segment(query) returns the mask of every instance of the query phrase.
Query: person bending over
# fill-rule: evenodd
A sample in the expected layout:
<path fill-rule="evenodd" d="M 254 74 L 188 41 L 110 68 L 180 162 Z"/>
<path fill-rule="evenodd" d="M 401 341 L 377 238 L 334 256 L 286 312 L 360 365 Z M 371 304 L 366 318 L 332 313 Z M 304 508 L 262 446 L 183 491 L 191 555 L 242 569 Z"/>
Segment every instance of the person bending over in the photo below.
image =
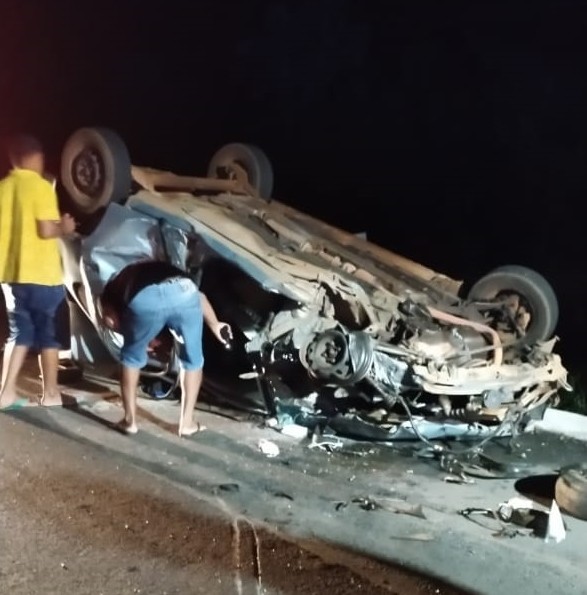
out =
<path fill-rule="evenodd" d="M 169 263 L 156 261 L 141 261 L 127 266 L 107 283 L 97 305 L 105 325 L 121 334 L 124 342 L 121 350 L 120 359 L 122 365 L 121 384 L 121 393 L 125 416 L 118 424 L 119 429 L 128 434 L 134 434 L 138 431 L 136 419 L 136 404 L 140 370 L 147 364 L 149 344 L 165 327 L 176 336 L 179 346 L 181 401 L 181 410 L 178 430 L 179 436 L 189 436 L 205 428 L 194 420 L 194 412 L 202 381 L 204 359 L 202 339 L 204 321 L 218 340 L 224 343 L 232 338 L 232 330 L 229 324 L 219 321 L 208 299 L 185 272 Z"/>

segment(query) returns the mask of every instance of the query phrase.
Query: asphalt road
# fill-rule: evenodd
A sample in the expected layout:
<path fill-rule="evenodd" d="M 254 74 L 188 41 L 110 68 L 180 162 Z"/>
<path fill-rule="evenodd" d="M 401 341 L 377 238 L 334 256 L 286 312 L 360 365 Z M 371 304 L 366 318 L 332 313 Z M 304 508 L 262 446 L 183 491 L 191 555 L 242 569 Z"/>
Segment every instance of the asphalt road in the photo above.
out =
<path fill-rule="evenodd" d="M 385 445 L 346 442 L 332 453 L 260 426 L 258 419 L 199 411 L 209 429 L 191 440 L 175 437 L 178 407 L 170 402 L 140 401 L 141 432 L 133 438 L 116 433 L 109 424 L 120 417 L 120 408 L 109 390 L 86 383 L 70 387 L 71 407 L 46 409 L 33 408 L 0 414 L 0 593 L 33 594 L 219 593 L 294 593 L 451 594 L 455 593 L 584 594 L 587 583 L 587 523 L 566 516 L 568 538 L 556 545 L 523 534 L 512 538 L 496 537 L 494 528 L 473 523 L 457 513 L 465 507 L 494 507 L 521 491 L 515 480 L 478 480 L 472 485 L 449 484 L 435 461 L 414 456 L 414 451 Z M 587 445 L 547 435 L 525 436 L 516 456 L 526 464 L 528 477 L 550 476 L 562 464 L 586 459 Z M 278 445 L 280 453 L 271 459 L 258 450 L 261 438 Z M 32 372 L 23 384 L 23 392 L 34 393 L 38 383 Z"/>
<path fill-rule="evenodd" d="M 345 550 L 317 542 L 302 545 L 240 518 L 220 502 L 200 500 L 193 490 L 179 487 L 161 475 L 146 472 L 108 452 L 5 415 L 0 420 L 0 447 L 2 451 L 0 482 L 0 592 L 17 595 L 48 594 L 141 594 L 324 593 L 453 593 L 457 591 L 438 587 L 435 583 Z"/>
<path fill-rule="evenodd" d="M 283 530 L 294 512 L 287 495 L 278 496 L 279 482 L 274 482 L 271 489 L 281 504 L 266 511 L 282 519 L 256 519 L 230 501 L 230 496 L 249 491 L 243 484 L 256 477 L 238 459 L 239 444 L 212 428 L 203 442 L 180 440 L 171 433 L 173 425 L 159 419 L 160 425 L 151 424 L 134 439 L 114 432 L 106 422 L 120 416 L 119 406 L 99 399 L 80 409 L 56 408 L 30 408 L 0 414 L 0 592 L 13 595 L 54 594 L 90 595 L 157 594 L 272 594 L 373 593 L 456 594 L 460 591 L 414 573 L 313 536 L 292 536 Z M 260 499 L 273 473 L 268 463 L 266 479 L 257 476 Z M 23 393 L 34 393 L 36 383 L 32 365 Z M 228 465 L 233 455 L 239 468 L 228 478 Z M 171 418 L 178 409 L 172 404 L 163 405 Z M 240 424 L 213 416 L 225 426 Z M 220 449 L 212 454 L 210 440 Z"/>

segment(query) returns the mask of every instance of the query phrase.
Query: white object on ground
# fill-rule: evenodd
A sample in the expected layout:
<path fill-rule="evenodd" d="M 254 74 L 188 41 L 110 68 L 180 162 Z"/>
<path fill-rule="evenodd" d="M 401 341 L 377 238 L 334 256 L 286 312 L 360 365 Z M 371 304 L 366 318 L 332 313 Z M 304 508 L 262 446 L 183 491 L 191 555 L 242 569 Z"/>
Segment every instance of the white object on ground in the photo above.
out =
<path fill-rule="evenodd" d="M 317 441 L 313 440 L 308 446 L 309 449 L 318 448 L 322 450 L 327 450 L 325 451 L 339 449 L 343 447 L 343 442 L 339 440 L 329 440 Z"/>
<path fill-rule="evenodd" d="M 525 431 L 532 431 L 537 430 L 559 434 L 579 440 L 587 441 L 587 416 L 552 408 L 548 408 L 545 412 L 543 419 L 530 422 Z"/>
<path fill-rule="evenodd" d="M 288 424 L 281 429 L 281 433 L 288 436 L 301 439 L 306 437 L 308 433 L 308 429 L 304 426 L 296 424 Z"/>
<path fill-rule="evenodd" d="M 547 513 L 549 509 L 527 498 L 519 496 L 511 497 L 507 502 L 500 503 L 497 510 L 501 519 L 510 523 L 514 510 L 532 510 Z"/>
<path fill-rule="evenodd" d="M 514 510 L 525 509 L 545 511 L 545 508 L 531 500 L 524 497 L 517 496 L 510 498 L 507 502 L 502 504 L 510 507 Z"/>
<path fill-rule="evenodd" d="M 546 543 L 553 542 L 558 543 L 565 539 L 566 535 L 566 531 L 560 510 L 555 500 L 553 499 L 548 519 L 546 534 L 544 540 Z"/>
<path fill-rule="evenodd" d="M 280 452 L 278 446 L 274 443 L 266 439 L 260 439 L 258 445 L 259 450 L 268 457 L 270 458 L 278 456 Z"/>

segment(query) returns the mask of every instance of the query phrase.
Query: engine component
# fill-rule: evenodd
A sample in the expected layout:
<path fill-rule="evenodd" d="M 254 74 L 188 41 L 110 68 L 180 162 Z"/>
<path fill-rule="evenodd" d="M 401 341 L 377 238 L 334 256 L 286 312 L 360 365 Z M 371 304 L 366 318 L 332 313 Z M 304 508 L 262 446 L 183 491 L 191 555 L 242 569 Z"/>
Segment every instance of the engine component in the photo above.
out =
<path fill-rule="evenodd" d="M 384 386 L 390 388 L 395 392 L 399 392 L 403 388 L 408 371 L 408 364 L 404 361 L 391 357 L 385 353 L 378 352 L 376 351 L 374 355 L 373 364 L 370 375 L 375 381 Z"/>
<path fill-rule="evenodd" d="M 442 410 L 446 418 L 452 418 L 467 421 L 471 421 L 476 419 L 484 404 L 481 397 L 477 396 L 470 397 L 466 404 L 455 406 L 451 397 L 447 395 L 440 395 L 439 400 Z"/>
<path fill-rule="evenodd" d="M 462 364 L 470 360 L 473 353 L 480 351 L 488 345 L 482 335 L 473 329 L 465 327 L 453 327 L 449 329 L 426 330 L 413 337 L 409 342 L 409 347 L 427 357 L 437 361 L 455 358 L 455 363 Z"/>
<path fill-rule="evenodd" d="M 496 409 L 504 405 L 504 403 L 513 401 L 514 397 L 513 392 L 509 390 L 504 387 L 501 387 L 497 389 L 492 389 L 488 390 L 483 393 L 483 405 L 487 408 L 492 409 Z"/>
<path fill-rule="evenodd" d="M 373 340 L 365 333 L 360 331 L 347 333 L 339 329 L 333 329 L 314 334 L 301 350 L 301 358 L 309 370 L 314 376 L 329 381 L 334 381 L 341 384 L 353 384 L 363 379 L 368 373 L 373 361 Z"/>

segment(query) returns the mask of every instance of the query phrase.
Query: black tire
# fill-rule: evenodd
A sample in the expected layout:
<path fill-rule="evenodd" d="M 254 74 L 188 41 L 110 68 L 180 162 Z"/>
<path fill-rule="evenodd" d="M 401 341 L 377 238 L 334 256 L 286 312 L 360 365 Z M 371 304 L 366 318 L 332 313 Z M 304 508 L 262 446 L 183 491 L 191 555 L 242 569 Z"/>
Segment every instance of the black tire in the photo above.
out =
<path fill-rule="evenodd" d="M 229 170 L 232 164 L 237 163 L 247 172 L 251 186 L 256 189 L 261 198 L 268 200 L 272 197 L 274 181 L 273 168 L 266 154 L 259 148 L 253 145 L 240 143 L 231 143 L 222 147 L 215 153 L 210 162 L 208 169 L 208 176 L 214 178 L 219 178 L 219 170 L 225 168 Z"/>
<path fill-rule="evenodd" d="M 580 519 L 587 520 L 587 465 L 583 464 L 578 464 L 563 468 L 560 473 L 555 485 L 555 499 L 561 510 L 571 515 Z"/>
<path fill-rule="evenodd" d="M 61 182 L 76 207 L 83 213 L 91 214 L 113 202 L 122 202 L 129 196 L 131 187 L 131 161 L 125 144 L 118 134 L 107 128 L 82 128 L 73 133 L 66 142 L 61 155 Z"/>
<path fill-rule="evenodd" d="M 558 322 L 559 308 L 557 297 L 552 287 L 544 277 L 535 271 L 526 267 L 517 265 L 506 265 L 495 269 L 475 283 L 469 292 L 468 299 L 472 301 L 491 301 L 497 298 L 500 293 L 513 292 L 521 296 L 525 301 L 530 311 L 531 319 L 522 342 L 529 344 L 549 339 L 555 331 Z"/>

